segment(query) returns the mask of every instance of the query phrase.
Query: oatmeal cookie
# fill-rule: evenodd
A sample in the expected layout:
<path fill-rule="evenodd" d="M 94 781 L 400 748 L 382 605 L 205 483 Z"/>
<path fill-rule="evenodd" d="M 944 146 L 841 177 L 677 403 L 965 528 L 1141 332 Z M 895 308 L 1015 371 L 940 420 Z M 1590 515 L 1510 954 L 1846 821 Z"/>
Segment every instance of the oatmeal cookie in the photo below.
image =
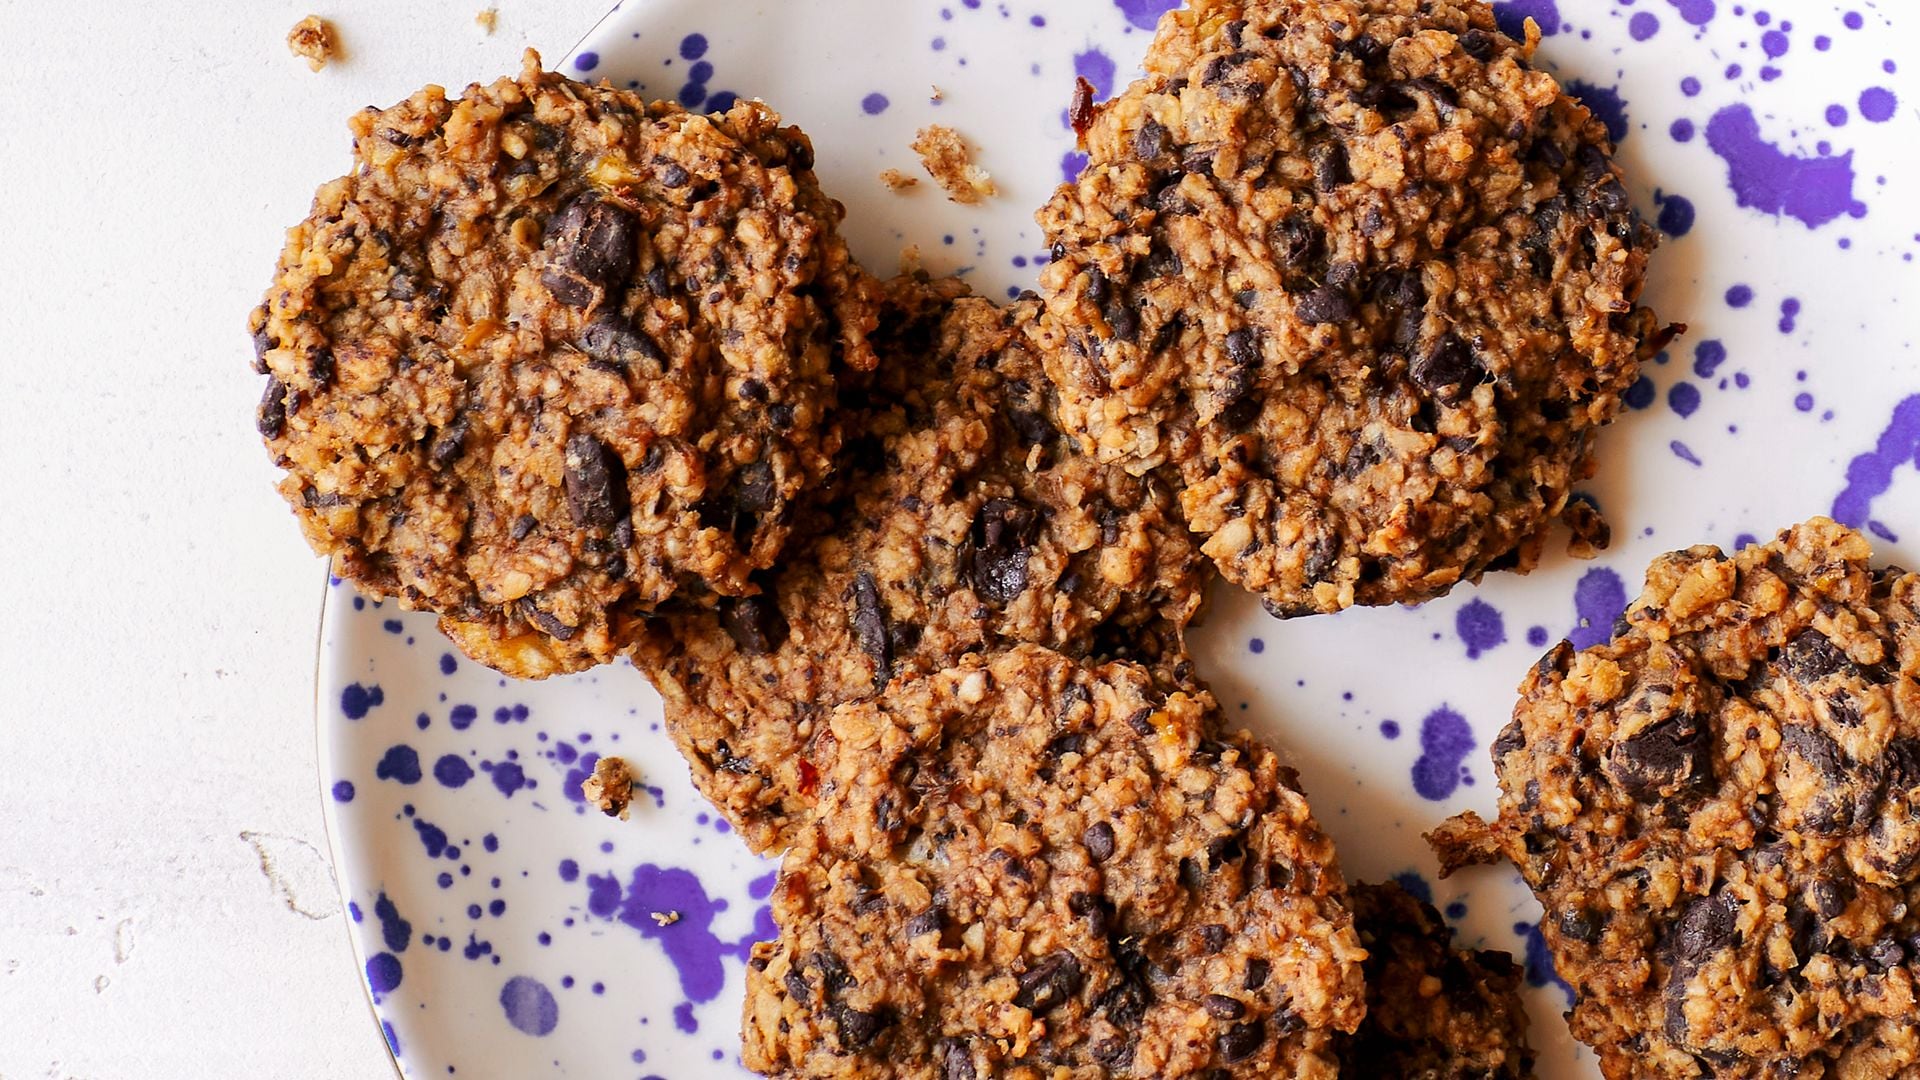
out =
<path fill-rule="evenodd" d="M 879 345 L 885 361 L 858 394 L 847 394 L 847 441 L 832 495 L 803 519 L 805 534 L 759 582 L 758 596 L 723 599 L 715 610 L 665 614 L 640 630 L 631 658 L 663 694 L 668 728 L 687 758 L 696 784 L 755 849 L 777 848 L 811 799 L 817 778 L 809 747 L 833 704 L 873 694 L 901 669 L 948 667 L 966 653 L 1002 643 L 1035 642 L 1076 655 L 1131 656 L 1154 665 L 1175 683 L 1190 676 L 1180 636 L 1201 605 L 1211 568 L 1180 521 L 1172 492 L 1157 476 L 1136 477 L 1081 456 L 1052 426 L 1049 387 L 1020 330 L 1034 303 L 997 308 L 951 281 L 894 283 Z"/>
<path fill-rule="evenodd" d="M 841 706 L 832 713 L 819 810 L 787 855 L 773 901 L 779 939 L 756 947 L 748 972 L 744 1061 L 769 1075 L 890 1077 L 1337 1076 L 1334 1042 L 1362 1019 L 1361 957 L 1331 842 L 1317 827 L 1289 769 L 1244 736 L 1217 737 L 1218 711 L 1206 693 L 1165 692 L 1148 670 L 1123 662 L 1093 666 L 1032 645 L 970 657 L 943 673 L 901 677 L 880 697 Z"/>
<path fill-rule="evenodd" d="M 1534 565 L 1548 526 L 1593 467 L 1592 442 L 1665 334 L 1638 300 L 1655 235 L 1629 205 L 1603 124 L 1530 62 L 1531 47 L 1504 36 L 1478 0 L 1200 0 L 1163 18 L 1142 78 L 1104 106 L 1079 99 L 1073 112 L 1091 163 L 1039 213 L 1055 259 L 1040 276 L 1047 314 L 1038 324 L 1047 371 L 1060 388 L 1062 421 L 1101 459 L 1143 470 L 1169 461 L 1181 470 L 1183 511 L 1224 573 L 1282 616 L 1428 599 L 1491 569 Z"/>
<path fill-rule="evenodd" d="M 1430 905 L 1415 898 L 1398 884 L 1352 884 L 1349 895 L 1361 944 L 1369 952 L 1365 965 L 1368 1012 L 1360 1030 L 1339 1045 L 1343 1077 L 1403 1080 L 1525 1080 L 1533 1076 L 1534 1054 L 1526 1039 L 1528 1020 L 1520 997 L 1522 971 L 1507 952 L 1459 949 L 1452 944 L 1453 932 Z"/>
<path fill-rule="evenodd" d="M 1830 520 L 1815 519 L 1730 557 L 1707 545 L 1663 556 L 1648 571 L 1645 590 L 1606 643 L 1579 652 L 1564 642 L 1541 659 L 1522 685 L 1514 719 L 1493 745 L 1501 792 L 1496 822 L 1460 817 L 1432 837 L 1449 866 L 1499 856 L 1513 861 L 1544 905 L 1543 933 L 1559 974 L 1574 988 L 1573 1033 L 1597 1050 L 1606 1077 L 1857 1078 L 1920 1075 L 1920 713 L 1920 574 L 1870 569 L 1867 540 Z"/>
<path fill-rule="evenodd" d="M 353 119 L 355 170 L 320 189 L 310 217 L 290 231 L 272 289 L 251 318 L 260 370 L 269 376 L 258 424 L 310 543 L 367 592 L 438 613 L 466 652 L 513 675 L 540 676 L 609 659 L 633 621 L 667 604 L 751 594 L 750 574 L 773 564 L 787 536 L 798 495 L 825 475 L 834 450 L 829 419 L 841 373 L 869 368 L 877 287 L 852 263 L 836 229 L 843 210 L 817 189 L 808 139 L 754 101 L 708 117 L 543 71 L 531 51 L 521 74 L 449 99 L 438 86 Z"/>

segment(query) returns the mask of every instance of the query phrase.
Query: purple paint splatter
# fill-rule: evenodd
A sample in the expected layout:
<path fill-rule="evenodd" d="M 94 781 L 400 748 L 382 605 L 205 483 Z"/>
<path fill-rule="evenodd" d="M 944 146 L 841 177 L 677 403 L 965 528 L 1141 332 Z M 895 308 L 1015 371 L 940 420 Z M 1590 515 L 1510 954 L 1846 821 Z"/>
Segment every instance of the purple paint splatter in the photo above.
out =
<path fill-rule="evenodd" d="M 1834 520 L 1858 529 L 1869 521 L 1873 500 L 1891 487 L 1894 472 L 1900 465 L 1910 463 L 1920 468 L 1920 393 L 1900 401 L 1895 407 L 1888 425 L 1880 434 L 1873 450 L 1853 458 L 1846 469 L 1846 485 L 1835 498 L 1831 512 Z"/>
<path fill-rule="evenodd" d="M 433 773 L 437 781 L 447 788 L 457 789 L 465 785 L 474 775 L 473 770 L 463 757 L 453 754 L 446 754 L 439 758 L 434 765 Z"/>
<path fill-rule="evenodd" d="M 509 1023 L 516 1029 L 526 1034 L 541 1037 L 551 1034 L 558 1025 L 558 1003 L 545 985 L 528 976 L 514 976 L 504 984 L 499 997 L 500 1004 Z"/>
<path fill-rule="evenodd" d="M 1669 194 L 1656 190 L 1655 201 L 1660 208 L 1657 223 L 1661 231 L 1674 238 L 1682 237 L 1691 231 L 1696 217 L 1695 207 L 1690 200 L 1677 194 Z"/>
<path fill-rule="evenodd" d="M 1498 609 L 1476 597 L 1457 611 L 1455 621 L 1456 632 L 1465 646 L 1469 659 L 1476 659 L 1483 653 L 1506 642 L 1503 618 Z"/>
<path fill-rule="evenodd" d="M 1524 38 L 1524 21 L 1531 17 L 1538 26 L 1542 36 L 1551 36 L 1559 32 L 1562 24 L 1555 0 L 1506 0 L 1492 4 L 1495 18 L 1501 30 L 1518 41 Z"/>
<path fill-rule="evenodd" d="M 1584 649 L 1609 641 L 1614 623 L 1626 611 L 1628 600 L 1624 585 L 1619 575 L 1609 569 L 1596 567 L 1587 571 L 1576 585 L 1574 599 L 1576 614 L 1576 626 L 1566 637 L 1577 649 Z"/>
<path fill-rule="evenodd" d="M 389 992 L 401 985 L 403 970 L 400 960 L 390 953 L 382 952 L 370 957 L 366 964 L 366 973 L 370 989 L 377 995 Z"/>
<path fill-rule="evenodd" d="M 1715 14 L 1715 5 L 1713 0 L 1667 0 L 1669 6 L 1675 8 L 1683 20 L 1694 26 L 1704 26 L 1712 20 Z"/>
<path fill-rule="evenodd" d="M 1710 148 L 1728 164 L 1729 183 L 1739 205 L 1777 216 L 1791 216 L 1813 229 L 1854 210 L 1852 152 L 1835 157 L 1804 158 L 1786 153 L 1760 137 L 1758 122 L 1748 105 L 1736 104 L 1721 109 L 1707 122 L 1706 137 Z"/>
<path fill-rule="evenodd" d="M 1462 760 L 1476 745 L 1471 729 L 1465 718 L 1444 704 L 1422 720 L 1420 738 L 1423 753 L 1412 766 L 1412 782 L 1417 793 L 1429 800 L 1441 800 L 1451 795 L 1460 782 Z"/>
<path fill-rule="evenodd" d="M 340 705 L 342 713 L 350 720 L 359 720 L 365 717 L 370 710 L 382 704 L 384 700 L 384 693 L 379 685 L 365 686 L 355 683 L 344 688 L 341 695 Z"/>
<path fill-rule="evenodd" d="M 1690 383 L 1680 382 L 1671 387 L 1668 394 L 1668 402 L 1673 411 L 1683 418 L 1690 417 L 1701 405 L 1701 395 L 1698 389 Z"/>
<path fill-rule="evenodd" d="M 1161 14 L 1180 5 L 1181 0 L 1114 0 L 1115 5 L 1133 27 L 1145 30 L 1154 30 Z"/>
<path fill-rule="evenodd" d="M 389 748 L 374 770 L 378 779 L 395 781 L 404 785 L 416 784 L 422 779 L 422 772 L 417 751 L 405 744 L 398 744 Z"/>
<path fill-rule="evenodd" d="M 389 897 L 382 891 L 378 896 L 373 910 L 381 928 L 382 940 L 390 952 L 399 953 L 406 951 L 410 943 L 412 931 L 411 924 L 402 917 Z"/>
<path fill-rule="evenodd" d="M 1658 31 L 1660 26 L 1658 18 L 1652 12 L 1642 11 L 1634 14 L 1629 21 L 1629 33 L 1634 41 L 1644 41 L 1653 37 Z"/>
<path fill-rule="evenodd" d="M 1882 87 L 1869 87 L 1860 94 L 1858 101 L 1858 109 L 1862 117 L 1870 122 L 1881 123 L 1891 119 L 1897 109 L 1897 98 L 1892 92 Z"/>
<path fill-rule="evenodd" d="M 1514 932 L 1524 937 L 1524 974 L 1529 985 L 1539 987 L 1551 984 L 1559 987 L 1565 994 L 1570 1007 L 1575 999 L 1573 988 L 1556 974 L 1551 955 L 1538 925 L 1523 922 L 1514 924 Z"/>

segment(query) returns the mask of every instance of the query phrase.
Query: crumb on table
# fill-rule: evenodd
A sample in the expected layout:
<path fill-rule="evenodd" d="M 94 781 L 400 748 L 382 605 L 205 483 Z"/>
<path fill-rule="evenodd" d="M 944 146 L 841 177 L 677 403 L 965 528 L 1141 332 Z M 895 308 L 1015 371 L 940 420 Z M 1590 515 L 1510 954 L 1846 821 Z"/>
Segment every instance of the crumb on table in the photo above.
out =
<path fill-rule="evenodd" d="M 288 47 L 295 56 L 305 59 L 310 69 L 317 72 L 326 66 L 333 57 L 337 46 L 337 41 L 334 29 L 330 23 L 316 15 L 311 14 L 297 22 L 287 36 Z"/>
<path fill-rule="evenodd" d="M 920 129 L 911 145 L 929 173 L 954 202 L 973 204 L 998 192 L 991 177 L 972 162 L 968 146 L 957 132 L 942 125 L 930 125 Z"/>
<path fill-rule="evenodd" d="M 918 179 L 894 168 L 890 168 L 880 172 L 880 180 L 889 190 L 900 192 L 918 185 Z"/>
<path fill-rule="evenodd" d="M 477 13 L 475 17 L 476 24 L 489 36 L 497 29 L 499 14 L 497 7 L 488 7 Z"/>
<path fill-rule="evenodd" d="M 581 791 L 587 802 L 609 816 L 626 820 L 633 789 L 633 776 L 626 762 L 620 757 L 602 757 L 597 760 L 593 773 L 581 782 Z"/>

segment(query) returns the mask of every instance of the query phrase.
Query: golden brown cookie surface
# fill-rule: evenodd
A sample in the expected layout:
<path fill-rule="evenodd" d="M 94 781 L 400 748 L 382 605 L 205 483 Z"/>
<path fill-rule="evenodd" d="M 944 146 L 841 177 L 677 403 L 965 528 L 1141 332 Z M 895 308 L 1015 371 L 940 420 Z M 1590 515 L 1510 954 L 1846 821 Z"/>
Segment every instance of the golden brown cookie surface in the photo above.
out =
<path fill-rule="evenodd" d="M 835 234 L 841 208 L 817 190 L 808 140 L 756 102 L 708 117 L 541 71 L 531 53 L 523 73 L 450 99 L 435 86 L 388 110 L 368 110 L 353 118 L 355 171 L 321 188 L 310 217 L 291 231 L 272 288 L 251 322 L 268 385 L 258 422 L 309 541 L 366 591 L 439 613 L 463 649 L 513 675 L 539 676 L 604 661 L 617 651 L 631 621 L 670 602 L 701 603 L 750 591 L 749 576 L 778 557 L 800 492 L 822 479 L 834 449 L 829 414 L 841 374 L 873 366 L 866 341 L 877 291 Z"/>

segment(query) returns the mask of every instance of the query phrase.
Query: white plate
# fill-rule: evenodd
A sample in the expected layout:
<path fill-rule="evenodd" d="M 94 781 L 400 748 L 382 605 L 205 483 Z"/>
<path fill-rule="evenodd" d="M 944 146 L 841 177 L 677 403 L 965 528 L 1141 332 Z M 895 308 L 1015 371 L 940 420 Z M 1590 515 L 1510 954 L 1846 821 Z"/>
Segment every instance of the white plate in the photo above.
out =
<path fill-rule="evenodd" d="M 1200 667 L 1238 718 L 1290 750 L 1353 878 L 1417 875 L 1466 940 L 1528 957 L 1534 1036 L 1545 1080 L 1596 1075 L 1559 1018 L 1566 1000 L 1528 934 L 1538 910 L 1510 872 L 1485 871 L 1438 883 L 1419 834 L 1453 812 L 1493 805 L 1486 747 L 1511 710 L 1513 685 L 1550 641 L 1603 637 L 1654 553 L 1702 541 L 1729 547 L 1819 512 L 1869 526 L 1887 557 L 1920 557 L 1920 371 L 1911 349 L 1920 217 L 1920 87 L 1897 63 L 1920 65 L 1914 19 L 1891 5 L 1711 0 L 1519 0 L 1499 6 L 1542 24 L 1544 61 L 1614 119 L 1636 202 L 1672 234 L 1655 264 L 1652 303 L 1691 330 L 1635 393 L 1636 407 L 1606 437 L 1595 496 L 1613 522 L 1615 547 L 1595 563 L 1555 556 L 1528 578 L 1504 574 L 1418 609 L 1369 610 L 1282 623 L 1223 587 L 1198 638 Z M 400 1067 L 413 1076 L 718 1076 L 736 1069 L 741 965 L 748 943 L 767 934 L 772 864 L 749 856 L 693 793 L 646 683 L 627 665 L 542 684 L 511 683 L 457 656 L 427 618 L 360 601 L 342 585 L 328 591 L 319 681 L 323 792 L 358 956 Z M 764 96 L 814 136 L 823 183 L 849 207 L 848 233 L 868 266 L 887 271 L 910 242 L 937 271 L 962 271 L 988 296 L 1029 285 L 1043 250 L 1030 215 L 1073 164 L 1064 111 L 1076 72 L 1105 92 L 1131 75 L 1162 0 L 654 0 L 614 10 L 562 64 L 565 71 L 708 105 L 727 92 Z M 886 167 L 918 171 L 907 145 L 916 127 L 940 120 L 976 141 L 1003 194 L 987 208 L 956 207 L 926 183 L 907 195 L 888 194 L 876 177 Z M 638 766 L 653 793 L 624 824 L 584 811 L 576 789 L 594 754 L 616 750 Z"/>

